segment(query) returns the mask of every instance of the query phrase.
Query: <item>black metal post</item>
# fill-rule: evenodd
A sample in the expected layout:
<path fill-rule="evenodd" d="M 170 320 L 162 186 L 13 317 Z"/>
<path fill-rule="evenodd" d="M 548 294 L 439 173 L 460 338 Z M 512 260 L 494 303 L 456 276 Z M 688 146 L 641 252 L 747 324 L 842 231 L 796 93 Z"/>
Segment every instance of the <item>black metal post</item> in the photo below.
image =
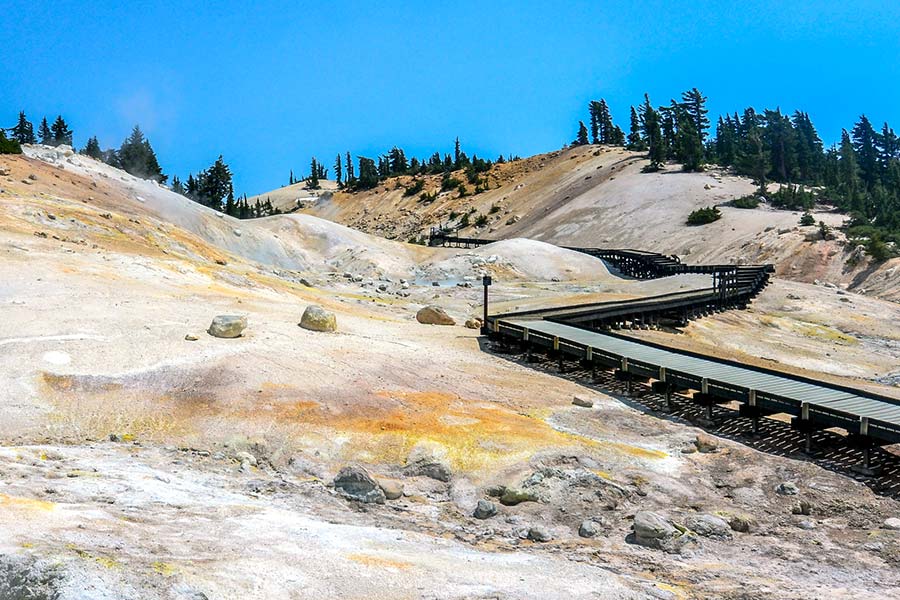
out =
<path fill-rule="evenodd" d="M 487 335 L 491 332 L 488 323 L 488 304 L 489 300 L 488 295 L 488 288 L 492 283 L 492 279 L 490 275 L 484 275 L 482 280 L 483 288 L 483 318 L 481 330 L 481 335 Z"/>

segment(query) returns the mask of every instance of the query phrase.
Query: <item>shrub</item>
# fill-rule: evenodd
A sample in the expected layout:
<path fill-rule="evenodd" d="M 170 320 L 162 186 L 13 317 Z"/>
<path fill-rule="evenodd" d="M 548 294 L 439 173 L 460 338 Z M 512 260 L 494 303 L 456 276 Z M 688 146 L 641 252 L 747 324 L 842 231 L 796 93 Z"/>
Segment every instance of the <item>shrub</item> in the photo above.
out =
<path fill-rule="evenodd" d="M 419 197 L 419 201 L 426 204 L 433 202 L 437 197 L 437 192 L 423 192 Z"/>
<path fill-rule="evenodd" d="M 474 224 L 477 227 L 483 227 L 488 224 L 488 220 L 487 216 L 483 214 L 479 214 L 475 219 Z"/>
<path fill-rule="evenodd" d="M 471 194 L 470 193 L 468 189 L 465 185 L 461 184 L 458 187 L 459 196 L 457 197 L 462 198 L 467 196 Z"/>
<path fill-rule="evenodd" d="M 6 138 L 5 134 L 1 128 L 0 130 L 0 154 L 21 154 L 22 150 L 18 141 Z"/>
<path fill-rule="evenodd" d="M 469 213 L 466 213 L 460 218 L 459 223 L 459 227 L 462 228 L 468 227 L 470 223 L 469 220 Z"/>
<path fill-rule="evenodd" d="M 802 226 L 810 226 L 815 224 L 815 220 L 813 216 L 808 212 L 804 212 L 800 219 L 799 224 Z"/>
<path fill-rule="evenodd" d="M 492 204 L 492 205 L 489 210 L 489 214 L 495 214 L 501 210 L 500 206 L 496 204 Z"/>
<path fill-rule="evenodd" d="M 687 223 L 689 225 L 701 225 L 711 223 L 720 219 L 722 215 L 717 207 L 706 207 L 694 211 L 688 216 Z"/>
<path fill-rule="evenodd" d="M 417 194 L 423 191 L 425 183 L 423 179 L 416 179 L 410 187 L 405 188 L 404 196 L 412 196 Z"/>
<path fill-rule="evenodd" d="M 784 185 L 776 192 L 772 196 L 770 201 L 773 207 L 789 210 L 810 210 L 815 204 L 815 193 L 806 190 L 801 186 Z"/>
<path fill-rule="evenodd" d="M 451 211 L 448 216 L 448 220 L 453 220 L 459 217 L 460 215 L 461 214 L 455 211 Z"/>
<path fill-rule="evenodd" d="M 760 200 L 754 195 L 749 195 L 739 198 L 735 199 L 732 203 L 733 207 L 744 209 L 753 209 L 758 207 Z"/>
<path fill-rule="evenodd" d="M 447 177 L 442 180 L 441 191 L 451 190 L 459 187 L 462 183 L 460 180 L 453 177 Z"/>

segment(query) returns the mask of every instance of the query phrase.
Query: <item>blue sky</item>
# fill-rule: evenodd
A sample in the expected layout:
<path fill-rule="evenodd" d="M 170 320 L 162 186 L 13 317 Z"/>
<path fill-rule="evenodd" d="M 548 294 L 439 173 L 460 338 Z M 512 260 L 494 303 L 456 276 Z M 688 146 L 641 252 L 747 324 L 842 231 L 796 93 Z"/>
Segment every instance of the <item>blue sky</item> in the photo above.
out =
<path fill-rule="evenodd" d="M 397 143 L 411 156 L 450 151 L 457 134 L 467 152 L 494 158 L 500 153 L 526 155 L 552 150 L 573 138 L 590 99 L 607 98 L 617 122 L 626 128 L 629 105 L 639 103 L 645 90 L 658 105 L 696 85 L 708 98 L 713 116 L 748 106 L 807 110 L 827 143 L 833 142 L 864 111 L 877 126 L 887 120 L 900 130 L 900 2 L 799 2 L 631 1 L 613 2 L 230 2 L 159 2 L 6 0 L 0 26 L 4 47 L 0 62 L 0 124 L 11 127 L 20 108 L 35 122 L 62 113 L 74 130 L 77 146 L 97 134 L 103 147 L 118 146 L 136 122 L 147 132 L 166 172 L 183 176 L 209 166 L 221 152 L 234 171 L 237 192 L 257 193 L 287 183 L 289 169 L 305 173 L 313 154 L 330 167 L 338 151 L 373 156 Z"/>

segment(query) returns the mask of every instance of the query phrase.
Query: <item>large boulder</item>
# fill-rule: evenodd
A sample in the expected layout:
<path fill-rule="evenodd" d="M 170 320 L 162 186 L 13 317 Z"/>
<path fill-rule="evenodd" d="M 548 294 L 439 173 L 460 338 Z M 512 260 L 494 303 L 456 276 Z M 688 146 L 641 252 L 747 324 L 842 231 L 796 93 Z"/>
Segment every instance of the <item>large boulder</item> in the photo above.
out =
<path fill-rule="evenodd" d="M 235 338 L 240 337 L 248 324 L 247 316 L 223 315 L 219 315 L 213 319 L 207 333 L 213 336 L 220 338 Z"/>
<path fill-rule="evenodd" d="M 308 330 L 322 332 L 332 332 L 336 330 L 336 318 L 334 313 L 328 311 L 317 305 L 309 305 L 301 316 L 300 327 Z"/>
<path fill-rule="evenodd" d="M 422 476 L 444 482 L 450 482 L 453 472 L 443 456 L 445 452 L 440 446 L 428 444 L 419 444 L 412 449 L 403 470 L 407 476 Z"/>
<path fill-rule="evenodd" d="M 698 541 L 696 535 L 686 531 L 684 527 L 678 526 L 668 519 L 656 513 L 648 511 L 641 511 L 635 514 L 633 525 L 633 539 L 634 543 L 644 546 L 663 550 L 672 553 L 680 552 L 689 543 Z"/>
<path fill-rule="evenodd" d="M 718 539 L 732 539 L 731 525 L 723 519 L 717 516 L 709 514 L 702 514 L 689 517 L 686 521 L 685 525 L 700 536 Z"/>
<path fill-rule="evenodd" d="M 417 312 L 416 317 L 417 321 L 424 324 L 445 325 L 455 325 L 455 320 L 446 313 L 443 308 L 436 306 L 430 305 L 424 307 Z"/>
<path fill-rule="evenodd" d="M 507 506 L 513 506 L 525 502 L 535 502 L 539 500 L 538 496 L 535 492 L 518 488 L 506 488 L 500 497 L 500 502 Z"/>
<path fill-rule="evenodd" d="M 479 499 L 473 515 L 476 519 L 487 519 L 497 514 L 498 510 L 496 504 L 488 500 L 483 499 Z"/>
<path fill-rule="evenodd" d="M 356 466 L 349 466 L 341 469 L 335 478 L 333 484 L 335 489 L 346 498 L 365 503 L 373 503 L 384 504 L 386 497 L 384 491 L 378 483 L 364 468 Z"/>

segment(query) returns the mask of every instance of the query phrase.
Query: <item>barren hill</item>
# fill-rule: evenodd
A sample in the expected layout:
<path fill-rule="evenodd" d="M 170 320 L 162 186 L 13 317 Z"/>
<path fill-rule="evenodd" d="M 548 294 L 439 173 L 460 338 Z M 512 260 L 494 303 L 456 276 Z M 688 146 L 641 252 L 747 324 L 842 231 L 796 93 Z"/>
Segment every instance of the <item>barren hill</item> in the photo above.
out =
<path fill-rule="evenodd" d="M 413 178 L 403 177 L 392 179 L 370 191 L 354 193 L 337 192 L 304 205 L 302 211 L 385 237 L 407 240 L 426 236 L 431 226 L 469 224 L 461 228 L 460 234 L 495 239 L 526 237 L 567 246 L 628 247 L 676 254 L 692 262 L 773 262 L 780 277 L 811 283 L 818 280 L 889 299 L 900 299 L 900 258 L 873 265 L 838 233 L 835 240 L 818 239 L 816 226 L 799 226 L 800 212 L 771 209 L 765 205 L 753 210 L 729 207 L 727 203 L 756 189 L 752 181 L 713 168 L 703 173 L 682 173 L 675 165 L 660 173 L 642 173 L 647 161 L 642 155 L 616 147 L 582 146 L 494 166 L 485 176 L 489 189 L 481 194 L 462 197 L 456 190 L 440 192 L 441 176 L 425 176 L 425 192 L 439 192 L 435 201 L 423 202 L 419 194 L 405 195 Z M 687 214 L 698 208 L 720 205 L 723 219 L 700 228 L 686 225 Z M 812 212 L 815 219 L 835 228 L 847 218 L 822 207 Z M 462 171 L 452 175 L 465 182 Z M 475 225 L 481 216 L 485 222 L 482 226 Z"/>

